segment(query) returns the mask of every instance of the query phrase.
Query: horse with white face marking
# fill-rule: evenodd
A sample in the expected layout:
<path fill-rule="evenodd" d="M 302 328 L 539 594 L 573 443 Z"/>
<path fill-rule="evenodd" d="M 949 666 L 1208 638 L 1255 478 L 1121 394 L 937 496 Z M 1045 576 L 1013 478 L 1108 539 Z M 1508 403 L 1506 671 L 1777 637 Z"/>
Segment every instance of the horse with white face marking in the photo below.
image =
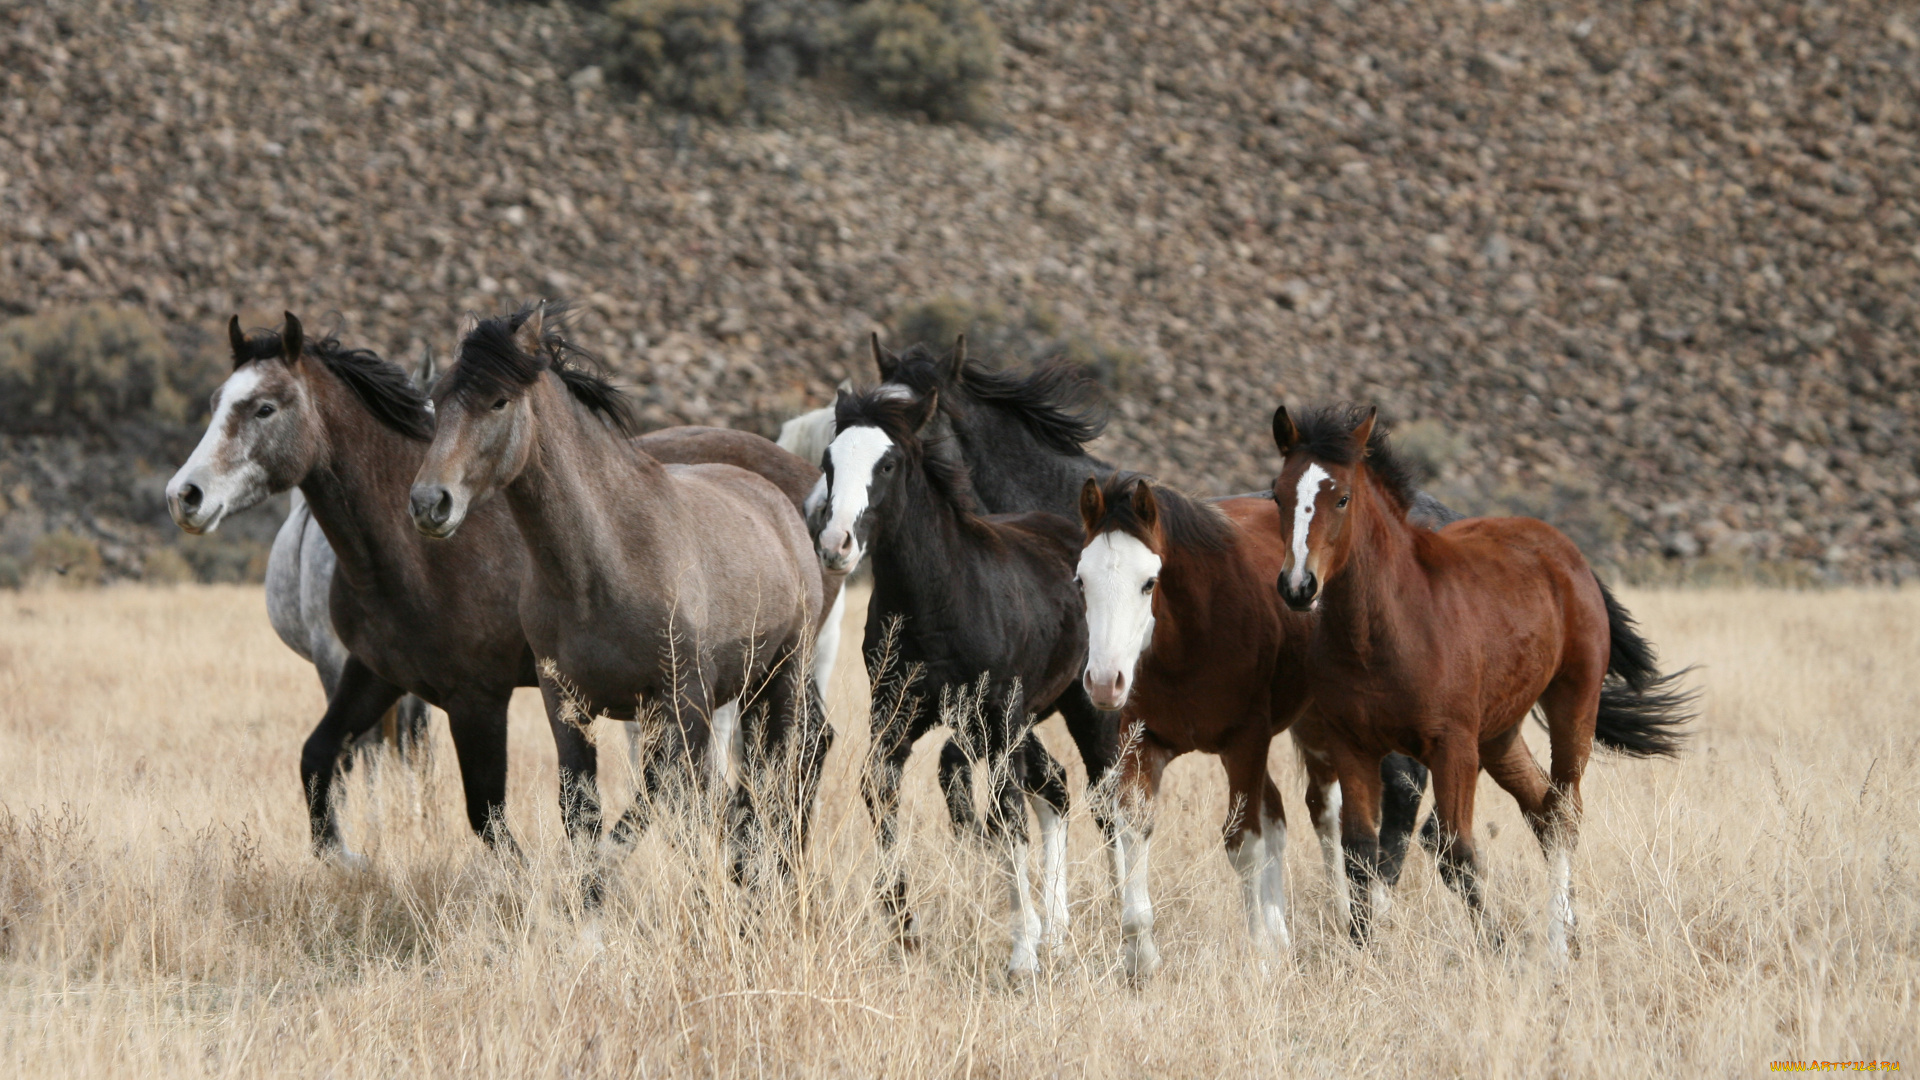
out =
<path fill-rule="evenodd" d="M 1391 750 L 1418 756 L 1433 772 L 1441 875 L 1461 895 L 1489 940 L 1502 938 L 1485 908 L 1472 828 L 1474 792 L 1482 767 L 1515 798 L 1555 871 L 1547 941 L 1557 960 L 1574 947 L 1569 871 L 1581 813 L 1580 783 L 1593 742 L 1636 756 L 1674 754 L 1691 699 L 1657 670 L 1651 649 L 1569 539 L 1541 521 L 1522 518 L 1467 519 L 1432 532 L 1408 521 L 1415 494 L 1409 469 L 1394 457 L 1372 409 L 1321 409 L 1294 416 L 1282 406 L 1273 416 L 1273 436 L 1284 461 L 1272 488 L 1286 560 L 1274 578 L 1278 594 L 1294 611 L 1315 613 L 1303 667 L 1332 762 L 1322 764 L 1340 778 L 1338 802 L 1355 937 L 1365 941 L 1376 899 L 1378 763 Z M 1552 747 L 1551 774 L 1544 774 L 1521 736 L 1521 722 L 1538 703 Z"/>
<path fill-rule="evenodd" d="M 1087 539 L 1078 561 L 1078 579 L 1086 602 L 1089 643 L 1084 682 L 1096 706 L 1120 710 L 1123 738 L 1117 796 L 1124 960 L 1130 978 L 1145 979 L 1159 963 L 1147 882 L 1153 803 L 1163 769 L 1173 758 L 1193 750 L 1217 755 L 1226 771 L 1230 796 L 1224 835 L 1228 856 L 1242 880 L 1249 938 L 1257 952 L 1288 949 L 1284 869 L 1285 815 L 1267 764 L 1270 743 L 1309 703 L 1296 660 L 1306 621 L 1289 613 L 1267 587 L 1286 558 L 1269 500 L 1247 496 L 1205 505 L 1129 472 L 1085 482 L 1079 506 Z"/>
<path fill-rule="evenodd" d="M 787 494 L 762 475 L 731 465 L 664 466 L 625 434 L 631 419 L 625 399 L 565 337 L 556 308 L 537 304 L 506 317 L 483 320 L 462 340 L 456 362 L 435 389 L 436 431 L 410 491 L 413 525 L 425 537 L 456 540 L 476 511 L 503 506 L 515 520 L 531 566 L 520 587 L 519 622 L 542 667 L 539 677 L 551 724 L 568 726 L 580 715 L 658 722 L 685 781 L 703 787 L 708 720 L 717 704 L 740 698 L 747 751 L 733 818 L 736 876 L 745 875 L 764 838 L 781 868 L 789 872 L 802 844 L 831 732 L 803 659 L 823 607 L 822 576 L 799 512 Z M 642 826 L 648 800 L 641 800 L 622 819 L 622 834 Z M 578 790 L 588 778 L 564 760 L 568 788 Z"/>
<path fill-rule="evenodd" d="M 915 740 L 941 723 L 957 724 L 955 739 L 972 759 L 990 763 L 991 793 L 985 832 L 1005 848 L 1012 915 L 1011 974 L 1037 971 L 1039 944 L 1063 941 L 1068 919 L 1065 884 L 1065 817 L 1068 799 L 1063 770 L 1031 730 L 1073 688 L 1085 659 L 1083 608 L 1070 579 L 1080 531 L 1071 520 L 1045 513 L 981 516 L 971 493 L 969 476 L 936 399 L 884 390 L 840 395 L 836 407 L 837 435 L 827 451 L 825 523 L 818 536 L 819 557 L 830 566 L 844 566 L 866 554 L 872 561 L 874 584 L 865 634 L 865 657 L 875 687 L 894 686 L 895 692 L 876 693 L 872 716 L 872 746 L 861 785 L 883 855 L 881 898 L 905 945 L 917 943 L 917 926 L 906 904 L 906 879 L 895 854 L 900 779 Z M 1023 792 L 1040 820 L 1043 852 L 1042 915 L 1033 908 L 1027 880 L 1028 834 Z"/>

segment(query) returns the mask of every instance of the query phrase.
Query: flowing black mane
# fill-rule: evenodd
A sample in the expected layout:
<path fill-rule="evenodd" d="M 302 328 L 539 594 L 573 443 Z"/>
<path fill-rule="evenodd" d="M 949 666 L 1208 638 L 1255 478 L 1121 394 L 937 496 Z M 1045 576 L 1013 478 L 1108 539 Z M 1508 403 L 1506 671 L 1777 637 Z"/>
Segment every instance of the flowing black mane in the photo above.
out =
<path fill-rule="evenodd" d="M 1352 435 L 1368 414 L 1369 406 L 1347 404 L 1316 407 L 1303 410 L 1297 415 L 1288 410 L 1297 436 L 1296 448 L 1324 462 L 1345 466 L 1356 465 Z M 1398 458 L 1393 452 L 1385 425 L 1376 423 L 1367 445 L 1364 464 L 1402 510 L 1411 508 L 1418 493 L 1419 471 L 1411 462 Z"/>
<path fill-rule="evenodd" d="M 927 476 L 931 487 L 951 504 L 964 523 L 977 522 L 983 511 L 973 489 L 971 476 L 944 422 L 937 425 L 932 437 L 923 440 L 916 426 L 920 422 L 919 404 L 883 387 L 842 393 L 835 403 L 836 434 L 854 426 L 871 426 L 879 429 L 904 450 L 910 462 Z"/>
<path fill-rule="evenodd" d="M 408 438 L 423 442 L 431 441 L 434 421 L 424 396 L 401 368 L 387 361 L 370 349 L 347 349 L 334 334 L 315 340 L 306 340 L 301 347 L 303 356 L 315 358 L 351 389 L 366 408 L 383 425 Z M 256 328 L 233 350 L 235 370 L 250 362 L 282 358 L 286 348 L 281 332 Z"/>
<path fill-rule="evenodd" d="M 532 384 L 541 372 L 551 370 L 576 400 L 620 433 L 630 435 L 635 427 L 630 405 L 624 394 L 608 380 L 598 357 L 566 338 L 568 307 L 547 301 L 530 305 L 509 315 L 481 320 L 461 341 L 456 362 L 435 392 L 442 395 L 481 398 L 514 394 Z M 530 356 L 519 344 L 514 335 L 539 310 L 543 315 L 540 353 Z"/>
<path fill-rule="evenodd" d="M 1120 530 L 1145 540 L 1149 531 L 1133 508 L 1132 493 L 1137 484 L 1148 484 L 1153 492 L 1161 530 L 1168 543 L 1185 549 L 1201 551 L 1223 551 L 1234 547 L 1235 534 L 1231 523 L 1219 510 L 1172 488 L 1155 483 L 1150 476 L 1130 471 L 1117 471 L 1099 481 L 1103 500 L 1103 513 L 1092 532 L 1096 534 Z"/>
<path fill-rule="evenodd" d="M 1070 364 L 1056 360 L 1040 362 L 1029 373 L 993 370 L 968 357 L 961 366 L 957 380 L 961 389 L 974 400 L 1000 407 L 1017 417 L 1039 441 L 1057 452 L 1078 457 L 1086 453 L 1084 445 L 1103 433 L 1108 418 L 1098 399 L 1096 385 Z M 923 344 L 915 344 L 900 355 L 898 364 L 888 380 L 908 387 L 920 395 L 943 389 L 941 371 L 946 365 Z M 965 407 L 946 393 L 941 398 L 942 409 L 957 412 Z"/>

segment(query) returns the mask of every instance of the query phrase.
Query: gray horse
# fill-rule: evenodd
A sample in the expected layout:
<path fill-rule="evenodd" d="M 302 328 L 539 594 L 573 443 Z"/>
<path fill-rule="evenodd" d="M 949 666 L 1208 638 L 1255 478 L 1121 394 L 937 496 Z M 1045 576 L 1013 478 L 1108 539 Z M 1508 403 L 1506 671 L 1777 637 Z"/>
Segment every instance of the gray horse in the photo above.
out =
<path fill-rule="evenodd" d="M 339 684 L 348 653 L 335 630 L 328 605 L 337 557 L 299 489 L 291 491 L 291 507 L 271 547 L 264 580 L 269 619 L 276 633 L 289 648 L 314 665 L 329 702 Z M 372 756 L 383 745 L 395 751 L 408 764 L 424 763 L 432 708 L 420 698 L 408 693 L 386 712 L 380 723 L 355 742 L 355 751 Z M 435 374 L 434 355 L 427 349 L 413 375 L 414 384 L 423 389 L 430 387 Z"/>

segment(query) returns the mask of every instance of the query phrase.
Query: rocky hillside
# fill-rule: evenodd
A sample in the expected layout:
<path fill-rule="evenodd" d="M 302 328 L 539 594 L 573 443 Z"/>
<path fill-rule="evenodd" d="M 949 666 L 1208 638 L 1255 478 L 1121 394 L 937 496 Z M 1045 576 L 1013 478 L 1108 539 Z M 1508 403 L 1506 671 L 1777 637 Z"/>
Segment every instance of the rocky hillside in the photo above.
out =
<path fill-rule="evenodd" d="M 1006 44 L 990 121 L 942 125 L 863 101 L 831 73 L 802 84 L 779 113 L 725 123 L 674 112 L 606 82 L 582 8 L 457 0 L 0 1 L 0 305 L 20 315 L 105 299 L 203 334 L 229 313 L 340 312 L 348 336 L 401 357 L 447 342 L 457 314 L 542 294 L 583 300 L 588 338 L 632 381 L 650 422 L 713 421 L 765 430 L 867 370 L 859 339 L 934 300 L 1010 314 L 1110 348 L 1115 420 L 1103 453 L 1207 492 L 1261 486 L 1272 468 L 1266 418 L 1277 399 L 1371 398 L 1442 471 L 1437 484 L 1466 509 L 1521 508 L 1565 519 L 1597 556 L 1629 569 L 1725 562 L 1817 579 L 1894 580 L 1920 568 L 1920 333 L 1914 297 L 1920 270 L 1920 12 L 1865 2 L 1405 3 L 994 0 L 987 6 Z M 26 476 L 31 452 L 14 437 L 7 466 Z"/>

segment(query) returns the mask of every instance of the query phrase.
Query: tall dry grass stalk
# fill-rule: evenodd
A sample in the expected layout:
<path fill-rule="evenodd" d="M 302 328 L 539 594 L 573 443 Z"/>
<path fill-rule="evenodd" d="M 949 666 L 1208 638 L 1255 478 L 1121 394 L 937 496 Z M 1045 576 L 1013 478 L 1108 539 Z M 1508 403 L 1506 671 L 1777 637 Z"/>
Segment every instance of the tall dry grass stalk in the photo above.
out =
<path fill-rule="evenodd" d="M 1097 835 L 1081 800 L 1072 823 L 1074 935 L 1031 987 L 1004 982 L 1004 891 L 995 853 L 952 839 L 925 746 L 907 777 L 904 845 L 927 948 L 900 955 L 869 896 L 877 865 L 856 775 L 866 749 L 866 688 L 856 649 L 847 649 L 830 710 L 838 732 L 799 892 L 749 899 L 729 884 L 724 847 L 702 832 L 657 828 L 617 861 L 603 911 L 578 910 L 578 868 L 558 825 L 554 755 L 536 693 L 515 700 L 509 821 L 529 853 L 525 866 L 492 858 L 467 831 L 443 723 L 425 777 L 391 765 L 355 774 L 345 807 L 351 845 L 371 856 L 364 871 L 316 863 L 307 851 L 297 752 L 322 705 L 314 676 L 269 632 L 258 590 L 212 587 L 0 595 L 0 1074 L 82 1076 L 1043 1075 L 1748 1075 L 1775 1059 L 1916 1059 L 1920 936 L 1920 593 L 1639 592 L 1626 598 L 1670 663 L 1700 662 L 1706 714 L 1695 747 L 1677 762 L 1595 761 L 1575 877 L 1586 951 L 1562 983 L 1543 955 L 1546 868 L 1510 800 L 1488 783 L 1479 802 L 1493 907 L 1512 941 L 1504 955 L 1478 947 L 1466 913 L 1417 854 L 1372 949 L 1357 953 L 1335 927 L 1290 748 L 1274 750 L 1295 828 L 1288 852 L 1294 954 L 1266 967 L 1243 954 L 1239 892 L 1217 837 L 1227 806 L 1217 765 L 1191 756 L 1169 769 L 1154 854 L 1157 929 L 1167 965 L 1145 991 L 1129 990 L 1117 971 L 1118 917 Z M 608 811 L 618 813 L 633 788 L 624 755 L 603 753 Z M 1055 755 L 1074 761 L 1055 720 L 1041 729 Z"/>

